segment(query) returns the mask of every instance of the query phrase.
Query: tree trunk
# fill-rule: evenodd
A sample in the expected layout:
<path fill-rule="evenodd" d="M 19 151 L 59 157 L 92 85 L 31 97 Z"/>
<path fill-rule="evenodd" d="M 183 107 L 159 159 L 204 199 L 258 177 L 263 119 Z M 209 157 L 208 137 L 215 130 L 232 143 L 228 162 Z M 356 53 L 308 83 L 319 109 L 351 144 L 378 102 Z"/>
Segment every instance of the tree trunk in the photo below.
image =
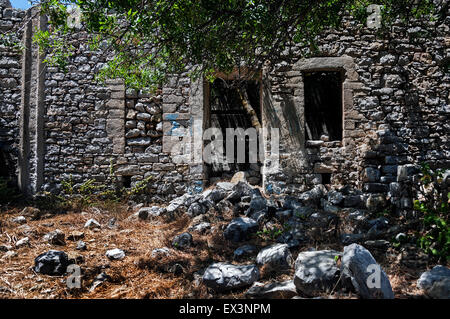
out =
<path fill-rule="evenodd" d="M 242 89 L 238 89 L 239 94 L 242 105 L 247 113 L 250 117 L 251 121 L 253 127 L 259 130 L 260 128 L 261 130 L 262 126 L 254 109 L 251 105 L 249 101 L 247 93 L 245 89 L 241 88 Z"/>

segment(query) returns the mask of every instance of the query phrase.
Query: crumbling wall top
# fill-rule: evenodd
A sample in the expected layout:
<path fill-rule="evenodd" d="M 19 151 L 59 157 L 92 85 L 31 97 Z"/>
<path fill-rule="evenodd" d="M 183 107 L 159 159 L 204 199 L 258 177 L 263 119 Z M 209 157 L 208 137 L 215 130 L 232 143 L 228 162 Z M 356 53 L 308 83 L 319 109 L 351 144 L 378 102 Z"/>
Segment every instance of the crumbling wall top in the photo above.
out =
<path fill-rule="evenodd" d="M 5 8 L 10 8 L 12 7 L 10 1 L 8 0 L 0 0 L 0 7 Z"/>

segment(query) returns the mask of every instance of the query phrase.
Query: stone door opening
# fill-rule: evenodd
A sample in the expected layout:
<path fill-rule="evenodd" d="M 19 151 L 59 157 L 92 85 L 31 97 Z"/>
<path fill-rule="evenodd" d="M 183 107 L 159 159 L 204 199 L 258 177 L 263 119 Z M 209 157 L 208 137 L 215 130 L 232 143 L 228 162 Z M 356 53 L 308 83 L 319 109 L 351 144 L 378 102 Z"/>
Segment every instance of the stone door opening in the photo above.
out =
<path fill-rule="evenodd" d="M 256 185 L 261 184 L 261 163 L 256 155 L 257 160 L 255 163 L 254 150 L 251 146 L 254 142 L 257 148 L 256 154 L 259 152 L 259 144 L 247 130 L 252 128 L 255 133 L 261 122 L 261 82 L 257 80 L 230 80 L 221 78 L 217 78 L 214 82 L 208 85 L 208 89 L 206 111 L 207 117 L 206 128 L 218 128 L 222 134 L 223 141 L 222 142 L 223 148 L 218 156 L 222 156 L 226 159 L 226 163 L 220 163 L 214 162 L 206 165 L 206 173 L 209 180 L 212 184 L 216 181 L 230 178 L 237 172 L 242 171 L 246 172 L 246 177 L 249 183 Z M 238 135 L 230 135 L 230 129 L 236 131 L 238 129 L 246 133 L 240 141 Z M 245 142 L 245 155 L 237 153 L 244 147 L 237 144 Z M 217 137 L 213 136 L 210 140 L 205 139 L 205 145 L 207 145 Z M 234 146 L 232 150 L 229 149 L 231 142 Z"/>
<path fill-rule="evenodd" d="M 305 117 L 305 132 L 306 140 L 319 140 L 323 138 L 333 141 L 341 141 L 343 134 L 343 118 L 342 73 L 339 71 L 320 71 L 316 72 L 304 72 Z"/>

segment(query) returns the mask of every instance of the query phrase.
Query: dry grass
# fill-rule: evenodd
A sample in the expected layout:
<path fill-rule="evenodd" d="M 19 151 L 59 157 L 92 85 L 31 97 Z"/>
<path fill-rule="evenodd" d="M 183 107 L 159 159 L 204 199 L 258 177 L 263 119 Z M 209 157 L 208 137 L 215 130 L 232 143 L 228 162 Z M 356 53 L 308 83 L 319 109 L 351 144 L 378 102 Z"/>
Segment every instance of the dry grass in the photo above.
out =
<path fill-rule="evenodd" d="M 15 242 L 26 236 L 30 239 L 30 247 L 14 248 L 18 256 L 4 259 L 4 252 L 0 252 L 0 287 L 6 287 L 10 292 L 0 289 L 0 298 L 165 298 L 244 298 L 244 290 L 222 294 L 214 294 L 201 283 L 199 272 L 213 262 L 232 260 L 234 249 L 239 246 L 224 241 L 221 228 L 233 217 L 231 212 L 224 213 L 220 219 L 214 220 L 214 215 L 209 216 L 216 230 L 206 235 L 194 234 L 194 247 L 183 251 L 172 249 L 169 257 L 152 257 L 151 253 L 154 248 L 171 247 L 172 238 L 188 229 L 191 221 L 188 217 L 180 217 L 172 221 L 157 218 L 151 221 L 141 221 L 128 218 L 133 212 L 124 206 L 118 205 L 105 210 L 90 208 L 81 213 L 69 213 L 35 221 L 29 221 L 21 227 L 9 221 L 20 214 L 21 208 L 12 208 L 0 214 L 0 245 L 9 245 L 14 247 Z M 68 289 L 66 283 L 67 276 L 52 277 L 35 273 L 32 269 L 35 257 L 51 249 L 62 250 L 72 256 L 81 256 L 85 260 L 80 264 L 83 275 L 82 289 Z M 394 263 L 392 257 L 381 258 L 380 262 L 390 278 L 396 296 L 400 298 L 408 298 L 420 294 L 415 284 L 423 269 L 409 270 Z M 66 236 L 66 246 L 50 245 L 42 239 L 45 234 L 56 229 L 62 230 Z M 76 231 L 84 232 L 84 241 L 88 248 L 85 252 L 76 250 L 76 242 L 67 240 L 67 236 Z M 262 281 L 287 280 L 293 277 L 293 272 L 286 274 L 273 274 L 261 269 Z M 106 250 L 117 248 L 126 250 L 126 258 L 120 261 L 110 261 L 105 255 Z M 93 292 L 88 291 L 96 276 L 103 272 L 112 278 L 99 286 Z M 99 230 L 84 229 L 84 223 L 91 218 L 96 219 L 103 227 Z M 342 250 L 341 244 L 320 243 L 316 249 L 331 249 Z M 262 246 L 272 244 L 253 237 L 250 243 Z M 116 220 L 115 228 L 107 228 L 108 222 L 113 216 Z M 356 296 L 335 294 L 331 298 L 352 298 Z M 181 266 L 182 272 L 173 272 L 177 265 Z M 306 245 L 298 251 L 307 249 L 311 245 Z M 31 231 L 25 230 L 28 225 Z"/>

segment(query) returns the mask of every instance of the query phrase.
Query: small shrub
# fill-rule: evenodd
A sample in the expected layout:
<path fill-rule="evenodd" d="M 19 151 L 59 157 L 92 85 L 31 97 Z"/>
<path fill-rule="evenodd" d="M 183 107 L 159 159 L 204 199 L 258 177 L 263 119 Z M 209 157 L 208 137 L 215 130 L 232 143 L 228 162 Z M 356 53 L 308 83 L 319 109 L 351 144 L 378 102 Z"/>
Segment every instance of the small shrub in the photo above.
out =
<path fill-rule="evenodd" d="M 421 213 L 422 227 L 419 233 L 418 244 L 427 254 L 443 261 L 448 261 L 450 258 L 450 245 L 449 208 L 450 194 L 443 182 L 443 174 L 442 170 L 431 170 L 429 163 L 422 163 L 420 177 L 416 189 L 418 192 L 419 198 L 414 201 L 414 210 Z"/>
<path fill-rule="evenodd" d="M 281 227 L 274 226 L 269 228 L 265 228 L 261 231 L 257 231 L 256 235 L 263 240 L 268 240 L 273 241 L 277 240 L 280 236 L 287 232 L 291 229 L 289 225 L 287 224 L 286 224 Z"/>

